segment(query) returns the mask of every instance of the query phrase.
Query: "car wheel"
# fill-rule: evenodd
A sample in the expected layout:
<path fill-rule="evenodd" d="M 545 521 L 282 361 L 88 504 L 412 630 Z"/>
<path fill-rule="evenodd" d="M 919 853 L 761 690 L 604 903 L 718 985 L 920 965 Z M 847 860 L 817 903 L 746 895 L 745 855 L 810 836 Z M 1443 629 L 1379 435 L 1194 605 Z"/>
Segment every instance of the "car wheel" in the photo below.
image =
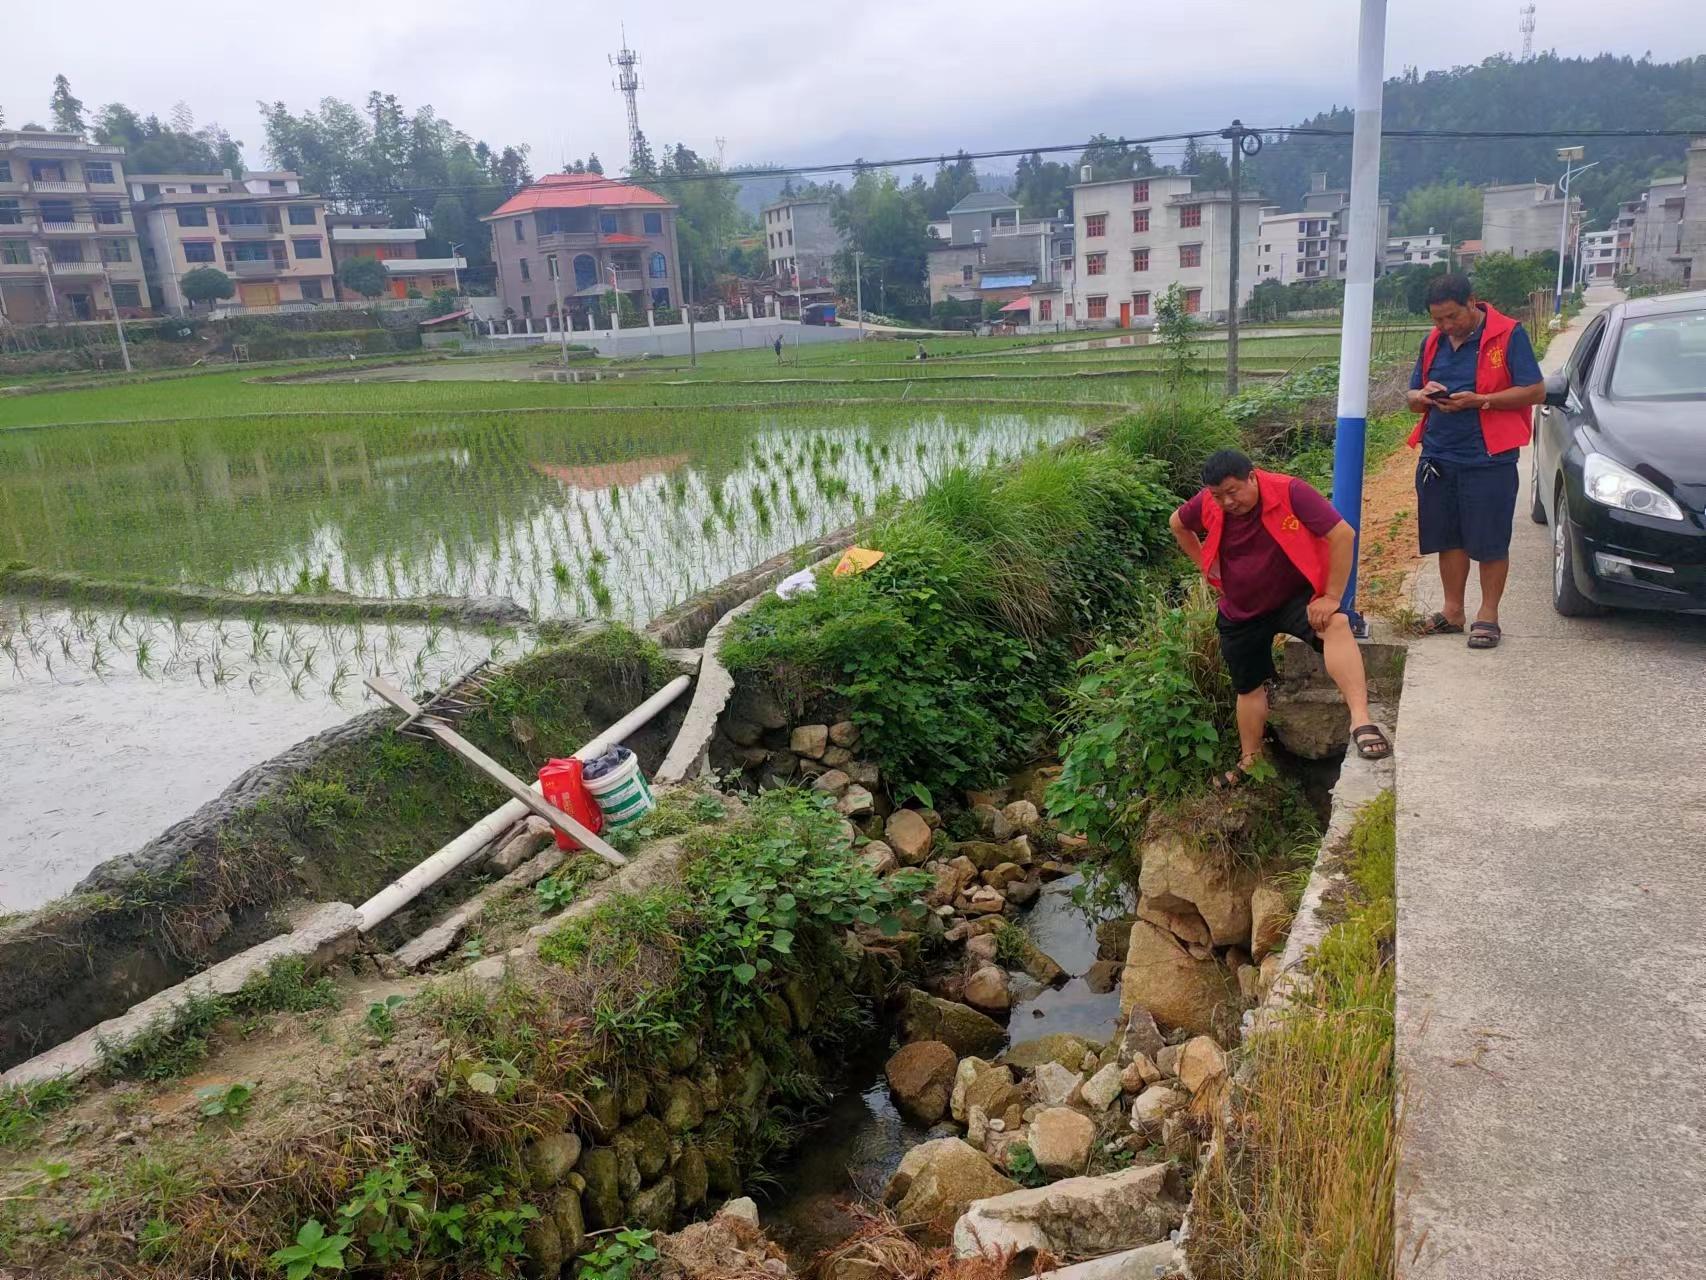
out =
<path fill-rule="evenodd" d="M 1565 617 L 1595 616 L 1604 612 L 1603 608 L 1584 596 L 1576 586 L 1573 563 L 1573 537 L 1565 495 L 1561 491 L 1556 498 L 1556 514 L 1552 527 L 1553 559 L 1553 602 L 1556 612 Z"/>
<path fill-rule="evenodd" d="M 1531 505 L 1530 516 L 1533 523 L 1543 525 L 1547 523 L 1547 516 L 1541 497 L 1539 479 L 1537 450 L 1531 448 Z"/>

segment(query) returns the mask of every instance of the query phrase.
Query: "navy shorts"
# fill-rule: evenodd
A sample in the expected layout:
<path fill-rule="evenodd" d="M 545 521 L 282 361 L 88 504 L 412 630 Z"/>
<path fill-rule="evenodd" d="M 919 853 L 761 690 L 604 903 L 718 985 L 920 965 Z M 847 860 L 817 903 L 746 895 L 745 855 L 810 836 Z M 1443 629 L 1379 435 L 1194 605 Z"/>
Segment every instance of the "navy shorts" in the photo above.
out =
<path fill-rule="evenodd" d="M 1235 691 L 1239 695 L 1251 693 L 1276 676 L 1273 660 L 1273 643 L 1280 634 L 1289 634 L 1310 645 L 1318 652 L 1323 651 L 1323 642 L 1308 620 L 1307 606 L 1313 596 L 1307 591 L 1273 611 L 1245 620 L 1231 621 L 1222 613 L 1217 613 L 1217 629 L 1220 648 Z"/>
<path fill-rule="evenodd" d="M 1476 563 L 1508 559 L 1518 487 L 1518 469 L 1514 462 L 1474 467 L 1424 457 L 1418 464 L 1416 479 L 1419 549 L 1422 555 L 1461 549 Z"/>

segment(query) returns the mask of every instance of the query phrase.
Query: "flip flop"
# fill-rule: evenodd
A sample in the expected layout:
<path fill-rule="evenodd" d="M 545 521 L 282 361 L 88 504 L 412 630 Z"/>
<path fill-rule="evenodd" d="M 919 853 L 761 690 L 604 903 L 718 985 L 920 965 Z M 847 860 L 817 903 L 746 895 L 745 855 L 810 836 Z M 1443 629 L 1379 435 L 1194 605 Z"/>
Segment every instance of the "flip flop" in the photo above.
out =
<path fill-rule="evenodd" d="M 1351 729 L 1351 739 L 1360 758 L 1371 760 L 1384 759 L 1391 755 L 1392 747 L 1390 741 L 1378 726 L 1370 723 Z"/>
<path fill-rule="evenodd" d="M 1462 625 L 1451 621 L 1441 612 L 1436 612 L 1421 623 L 1419 629 L 1420 634 L 1425 636 L 1462 634 L 1464 630 Z"/>
<path fill-rule="evenodd" d="M 1471 625 L 1467 648 L 1483 650 L 1497 648 L 1502 637 L 1501 629 L 1497 623 L 1477 621 Z"/>

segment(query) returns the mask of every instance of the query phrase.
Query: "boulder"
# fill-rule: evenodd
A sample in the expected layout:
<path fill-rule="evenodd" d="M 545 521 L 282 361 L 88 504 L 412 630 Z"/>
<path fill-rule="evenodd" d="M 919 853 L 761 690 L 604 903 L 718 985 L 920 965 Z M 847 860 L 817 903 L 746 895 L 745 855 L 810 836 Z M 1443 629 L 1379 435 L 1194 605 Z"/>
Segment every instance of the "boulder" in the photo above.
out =
<path fill-rule="evenodd" d="M 826 767 L 837 768 L 844 768 L 852 761 L 852 754 L 849 750 L 831 744 L 825 750 L 820 760 Z"/>
<path fill-rule="evenodd" d="M 966 1123 L 968 1107 L 966 1099 L 967 1090 L 980 1074 L 990 1069 L 990 1064 L 980 1057 L 969 1056 L 958 1061 L 953 1085 L 950 1095 L 949 1112 L 953 1120 L 962 1124 Z"/>
<path fill-rule="evenodd" d="M 576 1170 L 584 1179 L 586 1184 L 582 1197 L 586 1223 L 595 1230 L 606 1230 L 623 1225 L 623 1205 L 618 1179 L 618 1157 L 613 1147 L 601 1147 L 584 1152 Z"/>
<path fill-rule="evenodd" d="M 949 1111 L 950 1100 L 956 1081 L 957 1058 L 953 1050 L 939 1041 L 915 1041 L 903 1045 L 885 1064 L 885 1075 L 897 1108 L 902 1114 L 916 1123 L 927 1127 L 936 1123 Z"/>
<path fill-rule="evenodd" d="M 528 1223 L 523 1234 L 524 1246 L 522 1274 L 532 1280 L 557 1280 L 565 1260 L 565 1254 L 557 1228 L 551 1215 L 543 1213 L 539 1217 Z"/>
<path fill-rule="evenodd" d="M 829 727 L 821 724 L 799 726 L 793 729 L 789 739 L 789 749 L 797 755 L 817 759 L 821 757 L 829 742 Z"/>
<path fill-rule="evenodd" d="M 1140 898 L 1137 910 L 1138 917 L 1170 932 L 1182 942 L 1191 945 L 1206 947 L 1212 943 L 1212 935 L 1207 924 L 1194 908 L 1188 907 L 1182 910 L 1166 910 L 1155 905 L 1150 898 Z"/>
<path fill-rule="evenodd" d="M 1181 1091 L 1160 1085 L 1153 1085 L 1138 1095 L 1133 1104 L 1131 1126 L 1135 1132 L 1152 1140 L 1159 1135 L 1161 1123 L 1166 1117 L 1188 1105 L 1190 1097 Z"/>
<path fill-rule="evenodd" d="M 1087 1165 L 1096 1134 L 1096 1125 L 1089 1117 L 1068 1107 L 1056 1106 L 1043 1110 L 1030 1125 L 1028 1144 L 1039 1168 L 1053 1176 L 1066 1176 L 1082 1172 Z"/>
<path fill-rule="evenodd" d="M 613 1136 L 620 1124 L 621 1118 L 620 1105 L 614 1090 L 607 1085 L 599 1085 L 588 1090 L 584 1096 L 585 1110 L 583 1117 L 586 1128 L 592 1138 L 598 1141 L 607 1141 Z"/>
<path fill-rule="evenodd" d="M 1271 884 L 1264 881 L 1255 886 L 1250 903 L 1251 918 L 1250 953 L 1253 960 L 1258 964 L 1268 955 L 1283 948 L 1290 925 L 1291 915 L 1286 896 Z"/>
<path fill-rule="evenodd" d="M 860 817 L 874 813 L 875 802 L 872 794 L 866 787 L 853 783 L 845 789 L 836 805 L 837 812 L 849 817 Z"/>
<path fill-rule="evenodd" d="M 1046 1061 L 1037 1066 L 1032 1079 L 1032 1093 L 1037 1103 L 1046 1107 L 1060 1106 L 1066 1103 L 1081 1082 L 1081 1077 L 1077 1072 L 1054 1061 Z"/>
<path fill-rule="evenodd" d="M 855 782 L 868 788 L 874 788 L 878 785 L 881 776 L 879 767 L 875 762 L 852 760 L 841 766 Z"/>
<path fill-rule="evenodd" d="M 554 1133 L 543 1136 L 527 1146 L 524 1159 L 534 1187 L 541 1189 L 553 1187 L 562 1182 L 579 1159 L 582 1149 L 582 1140 L 574 1133 Z"/>
<path fill-rule="evenodd" d="M 1017 833 L 1017 829 L 1001 810 L 992 805 L 980 804 L 972 807 L 970 814 L 981 832 L 996 842 L 1009 840 Z"/>
<path fill-rule="evenodd" d="M 586 1228 L 579 1194 L 571 1187 L 562 1187 L 554 1194 L 549 1205 L 549 1213 L 556 1230 L 564 1259 L 573 1259 L 584 1250 L 586 1238 Z"/>
<path fill-rule="evenodd" d="M 1099 922 L 1095 928 L 1098 957 L 1123 961 L 1127 951 L 1131 927 L 1135 922 L 1135 916 L 1126 916 Z"/>
<path fill-rule="evenodd" d="M 1268 723 L 1280 743 L 1290 752 L 1305 759 L 1318 760 L 1339 755 L 1345 751 L 1349 741 L 1350 717 L 1345 703 L 1334 691 L 1309 688 L 1290 690 L 1282 686 L 1279 696 L 1273 700 Z"/>
<path fill-rule="evenodd" d="M 638 1071 L 630 1070 L 625 1073 L 617 1087 L 617 1097 L 621 1116 L 625 1120 L 631 1120 L 641 1115 L 646 1109 L 649 1097 L 649 1088 L 646 1080 Z"/>
<path fill-rule="evenodd" d="M 684 1210 L 693 1209 L 704 1202 L 709 1192 L 709 1178 L 707 1164 L 703 1153 L 695 1146 L 689 1145 L 684 1148 L 681 1155 L 672 1168 L 671 1175 L 675 1182 L 678 1206 Z"/>
<path fill-rule="evenodd" d="M 901 863 L 907 866 L 920 866 L 929 855 L 932 837 L 931 829 L 917 810 L 899 809 L 889 816 L 885 825 L 885 839 Z"/>
<path fill-rule="evenodd" d="M 845 772 L 837 768 L 831 768 L 816 777 L 812 784 L 813 789 L 839 798 L 851 784 L 851 780 Z"/>
<path fill-rule="evenodd" d="M 963 898 L 963 909 L 967 915 L 994 915 L 1002 913 L 1006 906 L 1006 898 L 1000 891 L 985 886 L 978 886 L 969 891 Z"/>
<path fill-rule="evenodd" d="M 968 959 L 984 964 L 991 964 L 997 959 L 998 945 L 994 934 L 983 934 L 966 940 L 965 948 Z"/>
<path fill-rule="evenodd" d="M 1158 1067 L 1151 1058 L 1143 1054 L 1139 1054 L 1122 1070 L 1121 1081 L 1122 1092 L 1132 1095 L 1140 1094 L 1148 1085 L 1159 1082 L 1164 1078 Z"/>
<path fill-rule="evenodd" d="M 1157 1277 L 1182 1275 L 1183 1255 L 1178 1245 L 1167 1239 L 1151 1245 L 1074 1264 L 1040 1273 L 1035 1280 L 1152 1280 Z"/>
<path fill-rule="evenodd" d="M 1227 1071 L 1226 1053 L 1213 1038 L 1208 1036 L 1196 1036 L 1183 1046 L 1178 1059 L 1178 1079 L 1194 1095 L 1210 1084 L 1225 1078 Z"/>
<path fill-rule="evenodd" d="M 1083 1085 L 1080 1092 L 1081 1100 L 1093 1112 L 1100 1112 L 1111 1106 L 1122 1094 L 1122 1069 L 1117 1062 L 1111 1062 L 1095 1072 Z"/>
<path fill-rule="evenodd" d="M 875 875 L 884 876 L 897 869 L 899 864 L 893 850 L 885 843 L 878 841 L 871 841 L 860 851 L 859 860 L 871 869 Z"/>
<path fill-rule="evenodd" d="M 1282 972 L 1281 953 L 1271 952 L 1259 964 L 1259 983 L 1261 992 L 1264 996 L 1271 991 Z"/>
<path fill-rule="evenodd" d="M 1012 1000 L 1006 972 L 991 964 L 979 968 L 965 981 L 964 1000 L 975 1008 L 991 1013 L 1004 1012 L 1011 1006 Z"/>
<path fill-rule="evenodd" d="M 1030 831 L 1040 823 L 1040 815 L 1037 805 L 1026 799 L 1019 799 L 1007 804 L 1001 811 L 1003 815 L 1014 828 L 1020 831 Z"/>
<path fill-rule="evenodd" d="M 968 1084 L 965 1095 L 967 1114 L 974 1107 L 981 1109 L 990 1117 L 1004 1117 L 1009 1110 L 1022 1107 L 1023 1096 L 1010 1071 L 1005 1066 L 988 1066 Z"/>
<path fill-rule="evenodd" d="M 953 1237 L 954 1253 L 961 1258 L 1033 1255 L 1044 1250 L 1056 1257 L 1092 1257 L 1161 1241 L 1181 1223 L 1184 1209 L 1174 1175 L 1166 1164 L 1150 1164 L 1099 1177 L 1073 1177 L 1036 1189 L 1016 1191 L 974 1203 L 956 1225 Z"/>
<path fill-rule="evenodd" d="M 1151 1014 L 1143 1007 L 1132 1007 L 1126 1013 L 1126 1024 L 1122 1033 L 1120 1051 L 1122 1058 L 1129 1058 L 1138 1054 L 1144 1054 L 1154 1059 L 1165 1046 L 1165 1042 Z"/>
<path fill-rule="evenodd" d="M 1021 933 L 1021 968 L 1032 979 L 1045 986 L 1053 986 L 1065 980 L 1068 975 L 1063 967 L 1045 952 L 1026 934 Z"/>
<path fill-rule="evenodd" d="M 664 1126 L 672 1134 L 682 1134 L 698 1128 L 703 1124 L 706 1112 L 701 1092 L 695 1084 L 685 1078 L 673 1077 L 658 1089 L 655 1101 Z"/>
<path fill-rule="evenodd" d="M 1017 1184 L 1000 1174 L 983 1154 L 959 1138 L 944 1138 L 925 1142 L 907 1152 L 885 1190 L 884 1199 L 903 1226 L 921 1226 L 926 1242 L 939 1243 L 947 1241 L 955 1224 L 973 1202 L 1001 1196 L 1017 1190 Z"/>
<path fill-rule="evenodd" d="M 830 742 L 841 748 L 850 749 L 857 745 L 861 737 L 861 729 L 851 721 L 841 721 L 829 726 L 828 735 Z"/>
<path fill-rule="evenodd" d="M 1010 884 L 1025 879 L 1025 871 L 1015 863 L 1007 862 L 981 873 L 981 879 L 984 884 L 1004 893 Z"/>
<path fill-rule="evenodd" d="M 1178 1074 L 1178 1063 L 1183 1050 L 1183 1043 L 1165 1045 L 1156 1056 L 1156 1063 L 1164 1078 L 1176 1078 Z"/>
<path fill-rule="evenodd" d="M 1004 862 L 1013 861 L 1006 846 L 982 840 L 961 841 L 956 845 L 954 851 L 957 857 L 962 857 L 968 860 L 978 872 L 990 870 Z"/>
<path fill-rule="evenodd" d="M 1070 1071 L 1077 1072 L 1086 1052 L 1094 1052 L 1095 1045 L 1071 1033 L 1058 1032 L 1045 1035 L 1013 1045 L 1001 1058 L 1004 1063 L 1021 1070 L 1034 1071 L 1046 1062 L 1056 1062 Z"/>
<path fill-rule="evenodd" d="M 641 1190 L 633 1195 L 628 1202 L 629 1226 L 655 1231 L 666 1231 L 671 1224 L 676 1208 L 676 1187 L 672 1178 L 666 1175 L 652 1185 Z"/>
<path fill-rule="evenodd" d="M 1086 971 L 1083 976 L 1087 988 L 1094 994 L 1108 994 L 1118 985 L 1124 965 L 1119 961 L 1111 960 L 1096 960 Z"/>
<path fill-rule="evenodd" d="M 1010 795 L 1010 788 L 1004 787 L 984 790 L 967 790 L 962 794 L 967 809 L 975 809 L 981 806 L 999 808 L 1006 803 Z"/>
<path fill-rule="evenodd" d="M 1209 1033 L 1230 1018 L 1229 1003 L 1234 995 L 1229 976 L 1218 961 L 1198 959 L 1190 955 L 1170 933 L 1142 920 L 1133 925 L 1121 985 L 1122 1010 L 1145 1009 L 1158 1025 L 1170 1028 L 1181 1027 L 1196 1033 Z"/>
<path fill-rule="evenodd" d="M 901 1039 L 906 1042 L 918 1040 L 936 1040 L 945 1044 L 959 1057 L 991 1054 L 999 1050 L 1007 1035 L 1001 1025 L 986 1015 L 964 1005 L 934 997 L 916 989 L 909 989 L 906 993 L 898 1024 Z"/>
<path fill-rule="evenodd" d="M 489 862 L 495 868 L 506 873 L 514 870 L 550 844 L 554 838 L 553 828 L 541 818 L 531 815 L 515 828 L 515 833 L 507 839 L 490 855 Z"/>
<path fill-rule="evenodd" d="M 1009 860 L 1022 867 L 1030 868 L 1036 859 L 1028 837 L 1022 834 L 1008 841 L 1005 846 Z"/>
<path fill-rule="evenodd" d="M 1259 879 L 1253 870 L 1201 849 L 1176 836 L 1169 835 L 1144 842 L 1139 887 L 1145 904 L 1152 910 L 1183 915 L 1193 911 L 1206 923 L 1213 946 L 1227 946 L 1246 943 L 1250 937 L 1251 921 L 1250 900 Z"/>
<path fill-rule="evenodd" d="M 1262 993 L 1260 971 L 1256 966 L 1248 964 L 1237 967 L 1235 977 L 1241 999 L 1250 1003 L 1258 1002 Z"/>
<path fill-rule="evenodd" d="M 1024 879 L 1009 884 L 1005 891 L 1008 901 L 1018 906 L 1025 907 L 1033 903 L 1041 893 L 1040 879 Z"/>
<path fill-rule="evenodd" d="M 624 1151 L 631 1152 L 642 1179 L 648 1181 L 656 1177 L 665 1167 L 670 1156 L 669 1134 L 662 1122 L 653 1115 L 644 1115 L 627 1125 L 616 1135 L 613 1145 L 620 1156 Z"/>

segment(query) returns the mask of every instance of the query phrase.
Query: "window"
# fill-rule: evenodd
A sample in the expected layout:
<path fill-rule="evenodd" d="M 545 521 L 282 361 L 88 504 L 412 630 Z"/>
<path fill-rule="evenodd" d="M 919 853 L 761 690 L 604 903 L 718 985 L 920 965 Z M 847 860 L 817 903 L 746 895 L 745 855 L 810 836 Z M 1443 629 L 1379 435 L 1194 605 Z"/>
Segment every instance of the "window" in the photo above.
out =
<path fill-rule="evenodd" d="M 521 312 L 524 317 L 531 317 L 532 313 L 531 304 L 531 298 L 528 294 L 520 296 Z"/>
<path fill-rule="evenodd" d="M 531 280 L 529 262 L 525 257 L 519 260 L 519 269 L 520 279 L 525 282 Z"/>
<path fill-rule="evenodd" d="M 10 162 L 6 161 L 0 160 L 0 182 L 10 182 L 13 180 Z"/>
<path fill-rule="evenodd" d="M 1039 321 L 1050 321 L 1052 318 L 1052 299 L 1048 298 L 1039 298 L 1038 317 Z"/>
<path fill-rule="evenodd" d="M 47 181 L 60 182 L 65 181 L 65 172 L 63 164 L 58 162 L 30 161 L 30 181 L 39 182 Z"/>
<path fill-rule="evenodd" d="M 525 226 L 524 219 L 518 218 L 514 218 L 513 225 L 514 239 L 518 242 L 525 242 Z"/>
<path fill-rule="evenodd" d="M 1087 299 L 1087 319 L 1105 319 L 1107 312 L 1107 298 L 1104 294 L 1099 296 L 1092 296 Z"/>
<path fill-rule="evenodd" d="M 245 242 L 234 244 L 228 244 L 224 246 L 228 259 L 238 262 L 271 262 L 274 258 L 271 246 L 263 242 Z"/>
<path fill-rule="evenodd" d="M 11 265 L 28 265 L 31 261 L 28 241 L 19 240 L 0 240 L 0 264 Z"/>
<path fill-rule="evenodd" d="M 300 295 L 304 300 L 317 301 L 324 301 L 323 284 L 321 280 L 304 280 L 299 282 Z"/>
<path fill-rule="evenodd" d="M 1148 180 L 1141 180 L 1133 182 L 1133 204 L 1147 204 L 1150 200 L 1150 184 Z"/>
<path fill-rule="evenodd" d="M 1132 250 L 1132 272 L 1147 272 L 1150 268 L 1150 251 L 1147 247 Z"/>
<path fill-rule="evenodd" d="M 1184 245 L 1179 246 L 1179 264 L 1181 268 L 1201 267 L 1201 243 Z"/>
<path fill-rule="evenodd" d="M 1184 309 L 1187 314 L 1195 314 L 1200 312 L 1201 308 L 1202 289 L 1185 289 L 1184 296 Z"/>
<path fill-rule="evenodd" d="M 590 254 L 580 254 L 575 257 L 572 264 L 575 287 L 577 291 L 585 290 L 597 283 L 598 273 L 595 259 Z"/>
<path fill-rule="evenodd" d="M 788 246 L 792 246 L 794 242 L 793 237 L 792 230 L 790 227 L 786 233 Z"/>
<path fill-rule="evenodd" d="M 1065 301 L 1065 318 L 1069 319 L 1073 318 L 1075 305 L 1072 301 Z"/>
<path fill-rule="evenodd" d="M 666 279 L 668 274 L 667 262 L 665 256 L 660 252 L 655 252 L 650 255 L 648 262 L 648 275 L 654 279 Z"/>
<path fill-rule="evenodd" d="M 210 241 L 185 241 L 182 246 L 183 256 L 186 262 L 193 263 L 211 263 L 215 261 L 214 243 Z"/>
<path fill-rule="evenodd" d="M 111 288 L 112 301 L 116 307 L 127 308 L 136 308 L 141 306 L 140 287 L 134 283 L 112 283 Z"/>
<path fill-rule="evenodd" d="M 660 287 L 651 289 L 651 303 L 654 308 L 668 308 L 670 304 L 670 290 L 666 287 Z"/>
<path fill-rule="evenodd" d="M 130 242 L 124 239 L 114 239 L 99 241 L 101 259 L 106 262 L 117 263 L 127 263 L 131 261 Z"/>
<path fill-rule="evenodd" d="M 1085 258 L 1087 275 L 1097 275 L 1106 274 L 1107 256 L 1105 252 L 1087 254 Z"/>
<path fill-rule="evenodd" d="M 52 248 L 52 257 L 55 262 L 64 263 L 80 263 L 84 261 L 82 245 L 78 243 L 67 243 L 55 242 Z"/>
<path fill-rule="evenodd" d="M 971 265 L 966 265 L 961 267 L 962 275 L 962 284 L 969 284 L 972 282 L 974 269 Z"/>
<path fill-rule="evenodd" d="M 16 200 L 0 200 L 0 225 L 21 225 L 22 221 L 20 202 Z"/>
<path fill-rule="evenodd" d="M 1086 227 L 1085 231 L 1086 237 L 1103 237 L 1106 233 L 1106 214 L 1101 214 L 1086 215 Z"/>
<path fill-rule="evenodd" d="M 112 202 L 98 202 L 92 208 L 94 222 L 101 225 L 122 225 L 124 220 L 123 210 L 121 206 Z"/>
<path fill-rule="evenodd" d="M 601 212 L 598 219 L 600 232 L 604 234 L 616 234 L 619 230 L 619 223 L 618 216 L 612 212 Z"/>
<path fill-rule="evenodd" d="M 653 212 L 648 212 L 643 215 L 643 224 L 644 232 L 649 235 L 657 235 L 662 233 L 662 214 Z"/>
<path fill-rule="evenodd" d="M 190 184 L 190 193 L 203 194 L 207 193 L 207 188 L 205 184 L 197 183 Z"/>
<path fill-rule="evenodd" d="M 288 207 L 288 220 L 291 225 L 302 226 L 313 226 L 316 222 L 315 210 L 313 206 L 293 205 Z"/>
<path fill-rule="evenodd" d="M 1141 233 L 1150 231 L 1150 211 L 1146 209 L 1133 210 L 1132 219 L 1132 229 L 1134 233 Z"/>
<path fill-rule="evenodd" d="M 1199 203 L 1180 206 L 1180 227 L 1200 227 L 1202 223 L 1202 207 Z"/>
<path fill-rule="evenodd" d="M 293 255 L 298 259 L 319 259 L 323 257 L 322 241 L 318 238 L 296 238 L 291 241 Z"/>
<path fill-rule="evenodd" d="M 112 185 L 115 181 L 112 163 L 104 162 L 85 162 L 83 166 L 85 179 L 88 183 Z"/>
<path fill-rule="evenodd" d="M 198 206 L 183 206 L 176 209 L 177 222 L 180 227 L 208 227 L 207 208 Z"/>
<path fill-rule="evenodd" d="M 1150 312 L 1150 294 L 1146 292 L 1133 293 L 1133 300 L 1132 311 L 1135 316 L 1148 316 Z"/>

